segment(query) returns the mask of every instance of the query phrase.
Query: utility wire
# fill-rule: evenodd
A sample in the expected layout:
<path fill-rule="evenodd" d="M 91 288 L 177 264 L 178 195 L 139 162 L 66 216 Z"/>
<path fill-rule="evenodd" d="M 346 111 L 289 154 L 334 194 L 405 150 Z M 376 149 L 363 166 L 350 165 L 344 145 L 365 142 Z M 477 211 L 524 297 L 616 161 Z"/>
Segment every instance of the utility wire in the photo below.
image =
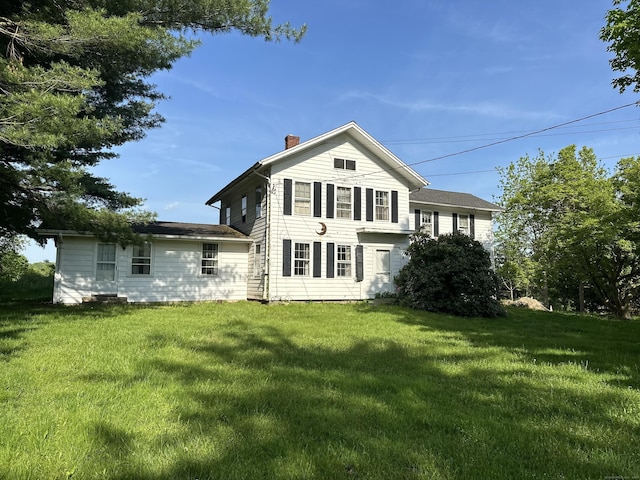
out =
<path fill-rule="evenodd" d="M 488 148 L 521 139 L 529 137 L 570 125 L 626 108 L 640 105 L 640 101 L 637 101 L 623 105 L 565 122 L 529 132 L 488 143 L 478 146 L 420 161 L 404 164 L 404 165 L 387 169 L 382 169 L 375 172 L 370 172 L 349 177 L 350 178 L 360 178 L 374 174 L 398 170 L 413 166 L 432 162 Z"/>

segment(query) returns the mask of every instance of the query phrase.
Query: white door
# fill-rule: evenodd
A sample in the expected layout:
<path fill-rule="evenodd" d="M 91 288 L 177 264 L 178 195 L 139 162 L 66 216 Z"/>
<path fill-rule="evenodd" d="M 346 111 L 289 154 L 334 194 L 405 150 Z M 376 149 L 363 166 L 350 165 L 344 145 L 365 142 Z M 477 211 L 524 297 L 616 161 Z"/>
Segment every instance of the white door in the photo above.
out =
<path fill-rule="evenodd" d="M 375 250 L 376 288 L 376 292 L 382 292 L 391 291 L 392 287 L 391 276 L 391 249 L 380 248 Z"/>
<path fill-rule="evenodd" d="M 116 246 L 115 244 L 98 243 L 97 248 L 94 293 L 100 295 L 117 295 L 117 281 Z"/>

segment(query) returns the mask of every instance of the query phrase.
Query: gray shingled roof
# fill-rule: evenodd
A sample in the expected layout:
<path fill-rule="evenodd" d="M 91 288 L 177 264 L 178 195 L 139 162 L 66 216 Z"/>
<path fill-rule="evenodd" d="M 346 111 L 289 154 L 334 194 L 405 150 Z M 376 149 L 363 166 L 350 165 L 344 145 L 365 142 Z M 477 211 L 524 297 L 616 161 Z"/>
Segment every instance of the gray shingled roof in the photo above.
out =
<path fill-rule="evenodd" d="M 133 231 L 140 234 L 194 237 L 209 237 L 241 239 L 250 239 L 246 235 L 226 225 L 199 224 L 195 223 L 167 222 L 158 221 L 143 225 L 133 225 Z"/>
<path fill-rule="evenodd" d="M 492 211 L 502 211 L 501 207 L 470 194 L 466 193 L 454 192 L 439 190 L 428 188 L 423 188 L 417 191 L 410 192 L 410 201 L 414 202 L 441 205 L 447 205 Z"/>

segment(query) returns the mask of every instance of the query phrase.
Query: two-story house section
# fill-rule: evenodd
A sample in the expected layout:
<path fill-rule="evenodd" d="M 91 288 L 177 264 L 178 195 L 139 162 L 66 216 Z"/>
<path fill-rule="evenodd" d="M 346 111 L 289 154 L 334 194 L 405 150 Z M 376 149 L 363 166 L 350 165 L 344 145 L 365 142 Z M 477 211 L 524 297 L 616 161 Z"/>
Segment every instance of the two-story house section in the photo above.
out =
<path fill-rule="evenodd" d="M 352 300 L 372 298 L 375 294 L 393 290 L 393 279 L 406 260 L 405 251 L 414 228 L 414 213 L 409 209 L 410 193 L 427 185 L 427 181 L 409 167 L 355 123 L 351 122 L 301 144 L 298 137 L 288 135 L 285 139 L 285 150 L 259 161 L 209 199 L 207 205 L 220 204 L 220 222 L 235 228 L 252 238 L 254 242 L 249 255 L 248 297 L 252 299 L 271 300 Z"/>
<path fill-rule="evenodd" d="M 441 234 L 459 231 L 481 242 L 486 249 L 491 251 L 493 246 L 493 232 L 494 214 L 502 210 L 499 206 L 467 193 L 454 192 L 425 188 L 410 193 L 410 209 L 413 214 L 413 228 L 416 230 L 420 229 L 428 233 L 433 237 L 437 237 Z"/>

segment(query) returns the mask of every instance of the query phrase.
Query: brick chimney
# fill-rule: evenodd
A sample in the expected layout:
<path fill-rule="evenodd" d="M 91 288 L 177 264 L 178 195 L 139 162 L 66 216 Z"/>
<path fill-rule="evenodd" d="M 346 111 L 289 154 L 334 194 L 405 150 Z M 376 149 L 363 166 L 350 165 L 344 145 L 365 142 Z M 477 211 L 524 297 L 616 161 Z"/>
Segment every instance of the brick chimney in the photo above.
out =
<path fill-rule="evenodd" d="M 285 150 L 296 146 L 299 145 L 300 141 L 300 137 L 289 134 L 285 138 Z"/>

